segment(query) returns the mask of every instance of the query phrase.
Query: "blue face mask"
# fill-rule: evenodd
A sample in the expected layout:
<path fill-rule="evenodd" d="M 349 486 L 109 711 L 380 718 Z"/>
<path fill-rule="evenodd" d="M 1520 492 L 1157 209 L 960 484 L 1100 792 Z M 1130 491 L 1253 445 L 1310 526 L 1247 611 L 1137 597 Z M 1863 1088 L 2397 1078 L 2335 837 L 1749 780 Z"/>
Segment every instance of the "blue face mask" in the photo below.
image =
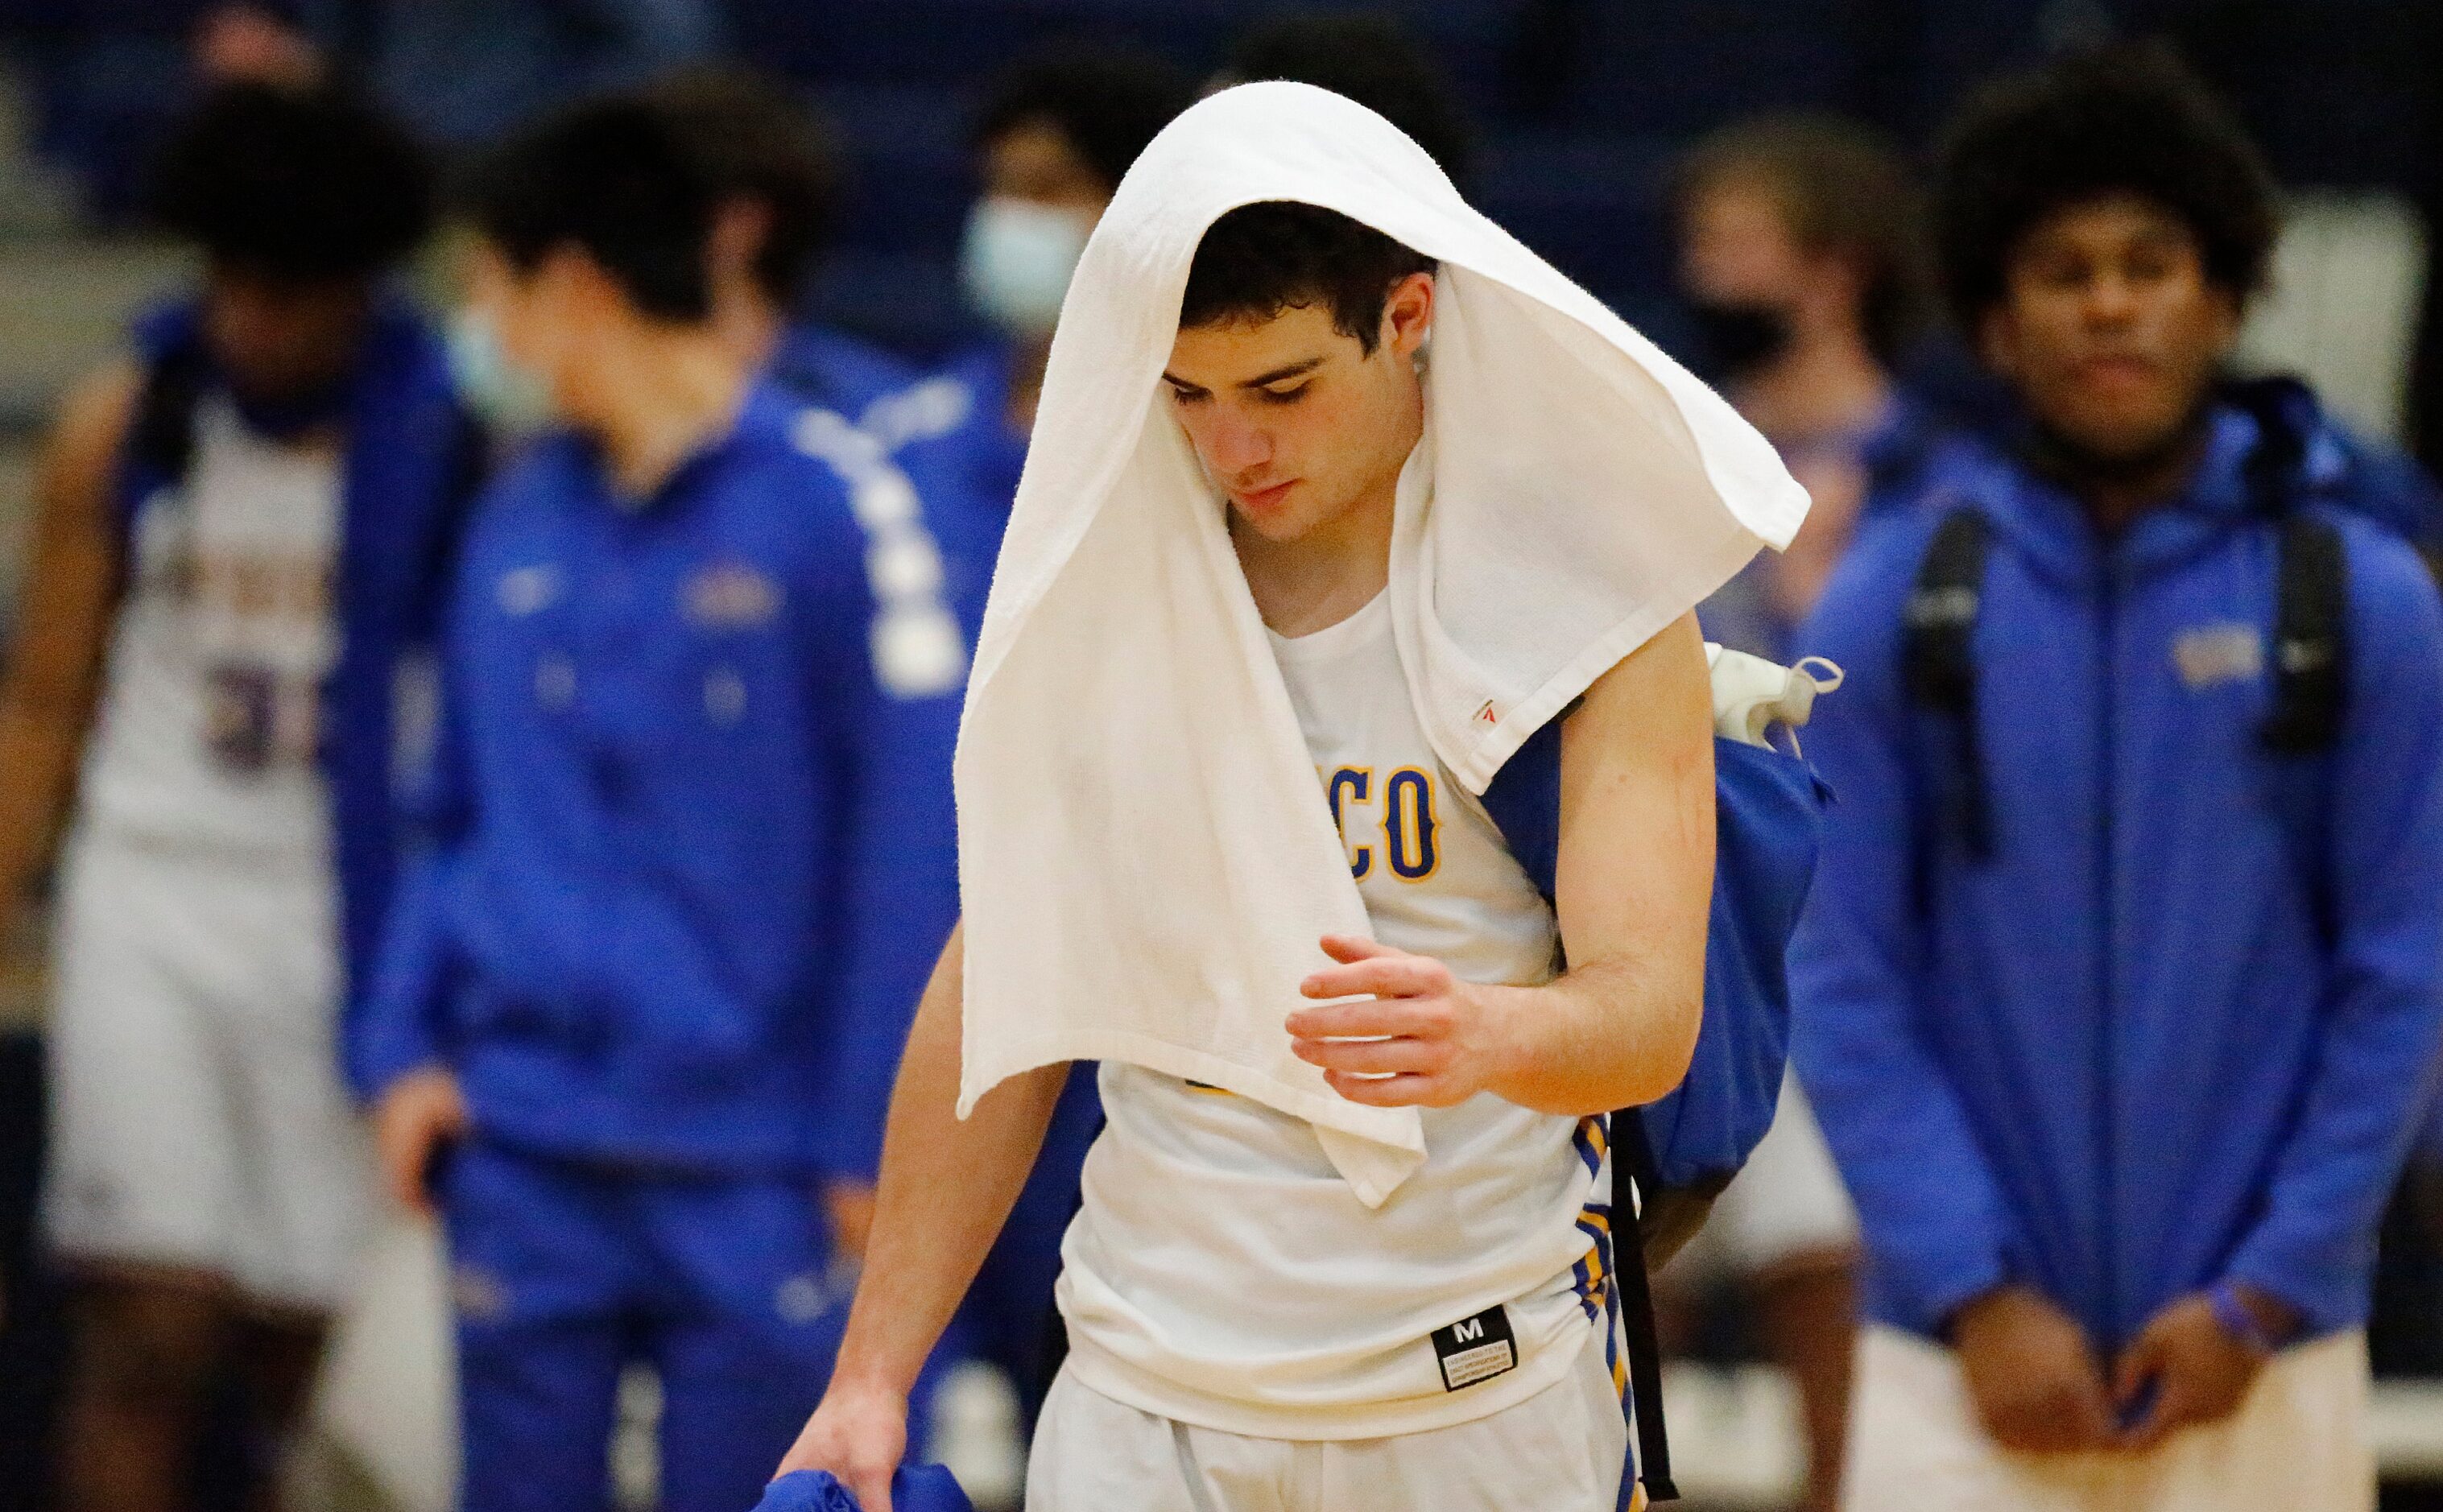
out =
<path fill-rule="evenodd" d="M 1025 338 L 1048 336 L 1056 326 L 1064 296 L 1092 230 L 1093 219 L 1081 211 L 1013 198 L 993 197 L 978 201 L 968 217 L 961 252 L 962 286 L 982 315 L 1005 333 Z"/>
<path fill-rule="evenodd" d="M 450 319 L 447 339 L 448 359 L 453 384 L 463 403 L 499 435 L 516 438 L 546 428 L 555 416 L 549 390 L 538 376 L 514 363 L 505 352 L 491 319 L 472 306 L 459 309 Z"/>

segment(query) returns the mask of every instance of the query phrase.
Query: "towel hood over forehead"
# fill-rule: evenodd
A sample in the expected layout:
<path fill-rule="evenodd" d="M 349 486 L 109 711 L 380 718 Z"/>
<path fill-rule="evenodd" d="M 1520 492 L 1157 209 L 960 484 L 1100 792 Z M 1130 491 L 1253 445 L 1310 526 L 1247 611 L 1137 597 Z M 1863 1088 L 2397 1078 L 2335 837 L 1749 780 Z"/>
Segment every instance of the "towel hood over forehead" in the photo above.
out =
<path fill-rule="evenodd" d="M 1370 110 L 1311 85 L 1266 82 L 1222 91 L 1185 112 L 1140 155 L 1095 228 L 1065 301 L 969 686 L 957 767 L 967 991 L 961 1110 L 1007 1074 L 1065 1058 L 1119 1059 L 1225 1087 L 1311 1120 L 1361 1198 L 1380 1202 L 1423 1156 L 1417 1113 L 1350 1104 L 1290 1052 L 1282 1024 L 1325 932 L 1370 932 L 1211 488 L 1160 392 L 1194 251 L 1215 219 L 1251 202 L 1296 200 L 1339 211 L 1438 261 L 1424 438 L 1402 477 L 1389 586 L 1396 639 L 1421 724 L 1453 778 L 1479 792 L 1512 752 L 1606 670 L 1726 580 L 1763 544 L 1787 545 L 1808 503 L 1768 444 L 1710 390 L 1462 199 L 1424 151 Z"/>

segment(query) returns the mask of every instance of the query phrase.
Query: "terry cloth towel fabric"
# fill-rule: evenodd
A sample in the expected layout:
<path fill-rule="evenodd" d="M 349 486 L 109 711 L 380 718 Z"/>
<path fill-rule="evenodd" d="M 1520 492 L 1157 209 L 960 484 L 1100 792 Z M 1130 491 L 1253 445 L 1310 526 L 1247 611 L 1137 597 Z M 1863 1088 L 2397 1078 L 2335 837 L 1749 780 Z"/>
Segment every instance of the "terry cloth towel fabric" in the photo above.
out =
<path fill-rule="evenodd" d="M 1418 1113 L 1350 1103 L 1292 1052 L 1284 1025 L 1326 932 L 1367 933 L 1367 918 L 1225 526 L 1224 507 L 1159 393 L 1193 253 L 1213 220 L 1253 201 L 1296 200 L 1338 210 L 1441 262 L 1427 364 L 1427 433 L 1401 477 L 1389 586 L 1395 638 L 1423 725 L 1442 763 L 1472 792 L 1596 678 L 1728 579 L 1761 544 L 1787 545 L 1809 503 L 1768 443 L 1720 399 L 1601 304 L 1467 204 L 1422 149 L 1371 111 L 1313 86 L 1268 82 L 1222 91 L 1181 115 L 1138 158 L 1093 233 L 1065 301 L 969 685 L 955 769 L 966 952 L 961 1116 L 1002 1078 L 1061 1059 L 1112 1059 L 1225 1088 L 1307 1120 L 1361 1201 L 1378 1206 L 1424 1158 Z"/>
<path fill-rule="evenodd" d="M 860 1503 L 828 1471 L 797 1471 L 771 1481 L 754 1512 L 859 1512 Z M 948 1470 L 937 1465 L 900 1468 L 894 1475 L 891 1493 L 895 1512 L 972 1512 L 971 1503 Z"/>

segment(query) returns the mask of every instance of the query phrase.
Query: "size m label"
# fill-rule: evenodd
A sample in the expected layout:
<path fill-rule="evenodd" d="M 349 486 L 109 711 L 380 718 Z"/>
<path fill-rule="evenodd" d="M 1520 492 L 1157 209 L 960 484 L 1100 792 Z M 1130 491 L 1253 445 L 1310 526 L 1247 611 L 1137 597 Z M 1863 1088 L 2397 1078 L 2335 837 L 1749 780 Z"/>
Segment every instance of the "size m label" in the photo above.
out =
<path fill-rule="evenodd" d="M 1433 1332 L 1430 1337 L 1447 1392 L 1453 1392 L 1514 1370 L 1518 1362 L 1514 1332 L 1505 1308 L 1498 1305 Z"/>

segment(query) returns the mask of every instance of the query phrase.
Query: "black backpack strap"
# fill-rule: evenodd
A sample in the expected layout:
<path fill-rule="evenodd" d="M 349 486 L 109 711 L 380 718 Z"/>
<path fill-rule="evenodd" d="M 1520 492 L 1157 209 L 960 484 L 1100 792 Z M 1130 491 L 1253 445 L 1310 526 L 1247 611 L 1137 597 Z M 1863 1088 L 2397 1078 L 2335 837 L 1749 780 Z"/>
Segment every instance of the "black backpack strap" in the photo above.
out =
<path fill-rule="evenodd" d="M 1672 1477 L 1662 1397 L 1659 1340 L 1639 1210 L 1639 1193 L 1654 1193 L 1660 1186 L 1654 1155 L 1636 1109 L 1626 1109 L 1610 1114 L 1612 1270 L 1622 1307 L 1637 1441 L 1637 1467 L 1650 1502 L 1675 1501 L 1680 1497 Z"/>
<path fill-rule="evenodd" d="M 1932 537 L 1904 612 L 1904 681 L 1910 694 L 1920 704 L 1952 719 L 1957 731 L 1961 770 L 1957 800 L 1959 827 L 1971 855 L 1980 861 L 1991 859 L 1993 848 L 1992 804 L 1976 719 L 1977 681 L 1973 644 L 1979 614 L 1991 538 L 1991 524 L 1979 511 L 1963 504 L 1946 514 Z"/>
<path fill-rule="evenodd" d="M 2346 569 L 2342 535 L 2330 521 L 2294 510 L 2281 519 L 2272 656 L 2270 709 L 2260 733 L 2267 747 L 2277 753 L 2293 756 L 2328 751 L 2339 739 L 2347 697 Z"/>

